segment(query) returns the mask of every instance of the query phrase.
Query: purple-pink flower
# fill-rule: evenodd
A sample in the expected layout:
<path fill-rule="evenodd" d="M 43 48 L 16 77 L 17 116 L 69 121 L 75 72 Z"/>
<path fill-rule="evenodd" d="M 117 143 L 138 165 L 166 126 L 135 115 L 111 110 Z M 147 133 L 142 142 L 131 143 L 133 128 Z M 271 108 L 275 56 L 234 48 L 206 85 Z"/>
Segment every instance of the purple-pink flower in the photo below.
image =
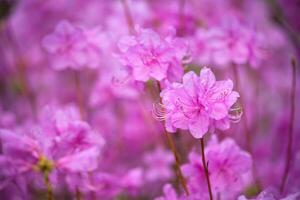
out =
<path fill-rule="evenodd" d="M 216 81 L 215 76 L 211 70 L 207 68 L 203 68 L 198 76 L 193 72 L 189 72 L 184 75 L 182 83 L 174 83 L 162 91 L 161 95 L 164 112 L 164 115 L 166 127 L 169 132 L 175 132 L 177 128 L 188 130 L 196 138 L 200 138 L 209 131 L 209 127 L 215 127 L 224 130 L 230 127 L 229 114 L 230 109 L 237 100 L 239 94 L 233 90 L 233 84 L 232 80 Z"/>
<path fill-rule="evenodd" d="M 256 30 L 250 28 L 243 24 L 236 22 L 229 24 L 227 24 L 221 27 L 212 27 L 208 29 L 201 29 L 197 31 L 196 38 L 196 42 L 195 44 L 197 53 L 199 54 L 199 58 L 197 58 L 201 63 L 206 64 L 213 64 L 222 67 L 227 67 L 233 64 L 239 65 L 244 64 L 248 64 L 252 67 L 255 68 L 259 67 L 262 61 L 266 56 L 266 43 L 264 42 L 264 38 L 262 34 Z"/>
<path fill-rule="evenodd" d="M 86 172 L 90 172 L 94 170 L 98 167 L 100 155 L 104 144 L 104 140 L 99 133 L 93 131 L 87 123 L 77 118 L 78 113 L 71 107 L 56 111 L 52 108 L 48 107 L 44 111 L 47 115 L 40 118 L 40 124 L 33 126 L 31 131 L 26 129 L 18 131 L 0 130 L 0 137 L 2 144 L 3 155 L 1 155 L 1 164 L 5 164 L 1 168 L 7 166 L 8 163 L 11 168 L 13 173 L 8 174 L 4 179 L 4 181 L 13 179 L 16 176 L 24 173 L 37 171 L 43 173 L 49 173 L 55 170 L 69 174 Z"/>
<path fill-rule="evenodd" d="M 101 46 L 104 40 L 104 36 L 98 27 L 90 29 L 88 29 L 75 25 L 65 20 L 58 23 L 56 27 L 54 32 L 44 37 L 42 44 L 43 46 L 51 56 L 52 67 L 57 70 L 62 70 L 68 68 L 78 70 L 84 68 L 91 68 L 93 69 L 99 67 L 101 60 Z"/>
<path fill-rule="evenodd" d="M 174 161 L 174 158 L 171 152 L 168 151 L 161 148 L 162 147 L 157 147 L 154 151 L 149 153 L 145 155 L 144 160 L 147 167 L 146 171 L 145 172 L 145 178 L 149 181 L 167 180 L 171 178 L 173 174 L 172 169 L 172 165 Z"/>
<path fill-rule="evenodd" d="M 244 151 L 236 144 L 234 140 L 230 139 L 226 139 L 220 142 L 219 143 L 214 137 L 205 150 L 205 156 L 208 163 L 208 167 L 211 183 L 213 194 L 219 194 L 223 197 L 220 199 L 229 199 L 236 194 L 242 190 L 247 182 L 247 174 L 251 173 L 252 165 L 252 159 L 249 153 Z M 188 185 L 192 193 L 199 193 L 203 192 L 206 193 L 207 189 L 207 185 L 205 181 L 204 170 L 201 160 L 201 155 L 193 150 L 189 155 L 189 163 L 182 166 L 183 173 L 187 177 L 188 181 Z"/>
<path fill-rule="evenodd" d="M 180 198 L 177 194 L 175 190 L 170 184 L 165 184 L 163 188 L 164 196 L 158 197 L 154 199 L 157 200 L 178 200 L 182 199 L 183 200 L 183 198 Z"/>
<path fill-rule="evenodd" d="M 154 79 L 159 81 L 166 80 L 178 80 L 182 76 L 183 72 L 183 62 L 185 62 L 186 57 L 188 53 L 188 47 L 186 43 L 180 39 L 170 36 L 164 37 L 150 29 L 137 29 L 136 35 L 126 36 L 122 37 L 119 42 L 118 45 L 120 52 L 120 58 L 122 62 L 127 68 L 135 80 L 140 81 L 146 82 L 150 79 Z"/>

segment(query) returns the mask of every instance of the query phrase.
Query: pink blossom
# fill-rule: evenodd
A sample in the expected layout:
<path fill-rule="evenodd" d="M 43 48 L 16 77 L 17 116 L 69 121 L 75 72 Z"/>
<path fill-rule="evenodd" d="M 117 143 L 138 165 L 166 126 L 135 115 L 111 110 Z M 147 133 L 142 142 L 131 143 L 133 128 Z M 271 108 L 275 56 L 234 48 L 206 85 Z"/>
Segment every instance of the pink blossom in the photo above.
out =
<path fill-rule="evenodd" d="M 174 83 L 161 92 L 162 101 L 165 112 L 166 127 L 169 132 L 175 132 L 177 128 L 189 130 L 195 138 L 201 138 L 208 131 L 211 126 L 222 129 L 229 129 L 229 124 L 228 113 L 232 105 L 236 102 L 239 95 L 237 92 L 233 91 L 233 84 L 231 80 L 217 81 L 211 70 L 207 68 L 203 68 L 199 77 L 193 72 L 186 73 L 183 77 L 183 83 Z"/>
<path fill-rule="evenodd" d="M 243 24 L 236 22 L 219 27 L 212 27 L 208 29 L 200 29 L 197 33 L 196 48 L 199 54 L 199 61 L 205 64 L 214 64 L 218 66 L 225 67 L 232 64 L 248 64 L 252 67 L 257 68 L 265 57 L 265 52 L 266 46 L 263 41 L 264 37 L 261 33 Z"/>
<path fill-rule="evenodd" d="M 226 199 L 233 195 L 242 190 L 245 184 L 243 176 L 250 172 L 252 165 L 252 159 L 250 154 L 240 149 L 236 143 L 231 139 L 226 139 L 219 143 L 214 137 L 205 150 L 205 155 L 208 163 L 208 167 L 211 183 L 213 189 L 213 193 L 215 194 L 219 193 Z M 207 186 L 205 180 L 204 173 L 204 169 L 202 165 L 201 159 L 201 155 L 195 152 L 191 152 L 189 156 L 189 163 L 182 166 L 183 172 L 188 179 L 188 185 L 192 192 L 203 192 L 207 191 Z"/>
<path fill-rule="evenodd" d="M 187 45 L 183 42 L 177 38 L 171 37 L 162 37 L 157 33 L 150 29 L 138 29 L 136 35 L 130 36 L 125 36 L 121 38 L 118 44 L 120 52 L 120 58 L 123 64 L 128 67 L 128 71 L 133 75 L 133 79 L 145 82 L 152 78 L 156 80 L 161 81 L 165 79 L 170 80 L 175 80 L 180 78 L 183 73 L 183 69 L 182 64 L 187 53 Z"/>
<path fill-rule="evenodd" d="M 155 200 L 179 200 L 183 198 L 178 197 L 177 193 L 176 192 L 173 187 L 169 184 L 166 184 L 163 188 L 164 196 L 155 198 Z"/>
<path fill-rule="evenodd" d="M 300 196 L 300 192 L 293 193 L 288 195 L 284 197 L 280 197 L 279 192 L 271 188 L 268 188 L 260 193 L 257 197 L 253 198 L 247 198 L 244 196 L 243 195 L 238 197 L 238 200 L 298 200 Z"/>
<path fill-rule="evenodd" d="M 44 47 L 51 55 L 53 59 L 52 62 L 52 67 L 57 70 L 62 70 L 68 68 L 74 69 L 78 70 L 85 67 L 92 68 L 99 67 L 101 60 L 101 45 L 104 37 L 99 28 L 87 29 L 74 25 L 67 21 L 62 21 L 57 24 L 54 33 L 45 36 L 42 43 Z"/>
<path fill-rule="evenodd" d="M 139 188 L 144 184 L 144 178 L 143 174 L 144 172 L 142 168 L 137 167 L 130 170 L 119 180 L 120 184 L 121 187 L 126 191 L 130 193 L 136 193 Z"/>
<path fill-rule="evenodd" d="M 44 173 L 44 170 L 48 170 L 47 172 L 54 170 L 70 173 L 76 173 L 94 171 L 98 166 L 98 161 L 104 142 L 103 138 L 97 133 L 93 131 L 89 125 L 85 122 L 75 118 L 68 117 L 68 110 L 62 111 L 64 110 L 52 111 L 52 115 L 48 118 L 41 118 L 41 122 L 30 130 L 23 130 L 19 132 L 14 132 L 7 130 L 0 130 L 0 138 L 2 142 L 3 156 L 7 162 L 2 162 L 0 163 L 11 163 L 15 174 L 19 175 L 28 172 L 39 171 Z M 10 179 L 11 175 L 6 178 Z"/>
<path fill-rule="evenodd" d="M 166 180 L 171 178 L 173 174 L 172 172 L 172 168 L 171 168 L 174 161 L 174 158 L 171 152 L 165 150 L 160 147 L 157 147 L 153 152 L 149 152 L 149 153 L 145 155 L 144 159 L 147 166 L 147 169 L 145 173 L 145 176 L 148 181 Z"/>
<path fill-rule="evenodd" d="M 114 70 L 112 74 L 111 74 L 107 72 L 105 76 L 99 76 L 91 93 L 90 99 L 90 103 L 92 106 L 99 105 L 108 105 L 106 104 L 112 102 L 115 100 L 137 100 L 140 94 L 140 89 L 143 85 L 132 80 L 126 80 L 128 76 L 124 71 L 125 70 Z"/>

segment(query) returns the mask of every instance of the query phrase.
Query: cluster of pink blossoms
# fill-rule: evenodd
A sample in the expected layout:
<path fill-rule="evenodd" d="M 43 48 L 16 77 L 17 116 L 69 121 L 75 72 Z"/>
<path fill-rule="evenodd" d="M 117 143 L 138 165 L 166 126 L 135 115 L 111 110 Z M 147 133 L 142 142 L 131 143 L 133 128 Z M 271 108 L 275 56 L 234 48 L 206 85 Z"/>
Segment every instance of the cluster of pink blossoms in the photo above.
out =
<path fill-rule="evenodd" d="M 163 37 L 156 33 L 152 30 L 148 29 L 141 29 L 137 28 L 136 35 L 132 36 L 126 36 L 120 39 L 118 46 L 121 53 L 120 55 L 122 63 L 127 66 L 129 72 L 135 80 L 144 82 L 152 78 L 159 81 L 166 80 L 172 81 L 180 79 L 183 74 L 183 64 L 186 60 L 188 56 L 188 47 L 186 43 L 180 39 L 172 37 L 172 35 Z"/>
<path fill-rule="evenodd" d="M 0 132 L 0 136 L 2 143 L 1 168 L 9 168 L 8 173 L 2 177 L 5 184 L 8 184 L 16 178 L 22 175 L 35 172 L 50 175 L 50 178 L 58 179 L 58 177 L 52 177 L 53 173 L 57 176 L 60 174 L 67 176 L 77 175 L 77 173 L 86 173 L 94 171 L 98 166 L 102 148 L 105 143 L 103 138 L 99 134 L 95 133 L 87 123 L 80 120 L 79 113 L 72 107 L 61 110 L 57 110 L 53 112 L 53 108 L 47 107 L 40 118 L 40 126 L 34 126 L 28 130 L 24 128 L 20 130 L 13 131 L 2 129 Z"/>
<path fill-rule="evenodd" d="M 264 38 L 262 34 L 254 29 L 252 29 L 236 22 L 230 23 L 231 24 L 222 25 L 225 27 L 213 27 L 209 29 L 202 29 L 198 30 L 196 43 L 195 46 L 197 52 L 198 50 L 200 55 L 198 59 L 202 62 L 209 64 L 213 64 L 217 66 L 224 67 L 229 66 L 233 64 L 239 65 L 243 65 L 247 64 L 254 68 L 260 67 L 261 61 L 263 59 L 267 56 L 266 53 L 266 44 L 263 43 Z"/>
<path fill-rule="evenodd" d="M 189 72 L 184 75 L 182 79 L 182 84 L 178 83 L 174 83 L 162 91 L 161 96 L 163 105 L 165 112 L 166 127 L 168 131 L 175 132 L 177 128 L 188 130 L 196 138 L 202 137 L 208 132 L 210 127 L 215 127 L 224 130 L 230 128 L 229 111 L 233 104 L 237 101 L 239 94 L 233 90 L 233 83 L 231 80 L 221 81 L 216 81 L 215 76 L 209 68 L 203 68 L 198 76 L 193 72 Z"/>
<path fill-rule="evenodd" d="M 92 69 L 98 67 L 101 63 L 101 52 L 102 50 L 104 37 L 98 27 L 91 29 L 86 29 L 82 27 L 73 25 L 67 21 L 61 21 L 56 27 L 54 33 L 47 35 L 43 40 L 43 45 L 46 50 L 52 55 L 51 59 L 53 63 L 52 65 L 54 69 L 58 70 L 62 70 L 68 68 L 78 70 L 85 67 L 92 68 Z"/>
<path fill-rule="evenodd" d="M 299 62 L 300 48 L 298 14 L 300 9 L 295 0 L 166 0 L 162 1 L 154 0 L 60 0 L 52 1 L 30 0 L 1 0 L 0 5 L 0 200 L 34 200 L 38 199 L 57 200 L 223 200 L 300 200 L 300 133 L 299 78 Z"/>

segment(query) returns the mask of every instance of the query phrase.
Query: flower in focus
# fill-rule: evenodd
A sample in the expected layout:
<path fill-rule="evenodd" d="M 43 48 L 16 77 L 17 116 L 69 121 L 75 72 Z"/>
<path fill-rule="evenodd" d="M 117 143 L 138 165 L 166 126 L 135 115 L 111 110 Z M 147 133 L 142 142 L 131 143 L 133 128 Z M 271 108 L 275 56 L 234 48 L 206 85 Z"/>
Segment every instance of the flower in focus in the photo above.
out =
<path fill-rule="evenodd" d="M 248 174 L 252 167 L 252 159 L 250 154 L 240 149 L 236 143 L 231 139 L 226 139 L 219 143 L 214 137 L 205 150 L 205 155 L 207 159 L 208 163 L 211 185 L 213 189 L 213 193 L 222 195 L 222 199 L 231 199 L 233 195 L 237 194 L 244 188 L 245 184 L 245 177 L 242 177 Z M 207 185 L 205 181 L 204 170 L 201 160 L 201 156 L 194 151 L 189 154 L 189 163 L 182 166 L 183 173 L 188 177 L 188 185 L 190 189 L 191 193 L 199 193 L 207 191 Z"/>
<path fill-rule="evenodd" d="M 98 67 L 101 61 L 101 44 L 104 39 L 99 28 L 87 29 L 74 25 L 67 21 L 62 21 L 57 24 L 54 33 L 45 36 L 42 42 L 43 47 L 52 55 L 52 67 L 57 70 L 62 70 L 68 68 L 77 70 L 81 69 L 85 67 L 92 68 Z"/>
<path fill-rule="evenodd" d="M 164 38 L 157 33 L 150 29 L 138 29 L 136 35 L 132 36 L 125 36 L 120 39 L 118 45 L 120 52 L 120 58 L 122 62 L 128 69 L 132 75 L 135 80 L 145 82 L 152 78 L 156 80 L 161 81 L 165 79 L 170 80 L 178 80 L 182 76 L 183 72 L 183 68 L 182 63 L 184 60 L 188 50 L 186 43 L 177 38 L 170 36 Z"/>
<path fill-rule="evenodd" d="M 189 130 L 195 138 L 201 138 L 204 134 L 208 132 L 210 126 L 225 130 L 229 128 L 229 111 L 232 106 L 237 100 L 239 94 L 233 90 L 233 83 L 231 80 L 217 81 L 211 70 L 207 68 L 203 68 L 199 77 L 193 72 L 189 72 L 184 75 L 182 83 L 174 83 L 162 91 L 161 94 L 163 107 L 165 110 L 166 129 L 170 132 L 175 132 L 177 128 Z"/>

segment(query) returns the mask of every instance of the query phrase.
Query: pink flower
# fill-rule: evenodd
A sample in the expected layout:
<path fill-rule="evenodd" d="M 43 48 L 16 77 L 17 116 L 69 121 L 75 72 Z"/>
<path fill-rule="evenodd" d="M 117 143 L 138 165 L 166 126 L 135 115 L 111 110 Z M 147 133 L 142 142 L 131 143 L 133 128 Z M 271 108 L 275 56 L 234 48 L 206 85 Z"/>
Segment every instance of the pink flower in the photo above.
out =
<path fill-rule="evenodd" d="M 223 67 L 230 65 L 233 63 L 238 65 L 243 64 L 248 64 L 252 67 L 257 68 L 265 56 L 265 44 L 263 41 L 263 37 L 261 33 L 235 21 L 231 24 L 221 27 L 212 27 L 208 29 L 200 29 L 197 33 L 196 48 L 199 55 L 198 59 L 201 63 L 206 64 L 214 64 Z"/>
<path fill-rule="evenodd" d="M 98 28 L 90 29 L 85 29 L 81 27 L 72 25 L 69 21 L 61 21 L 56 27 L 54 33 L 48 35 L 43 39 L 42 44 L 45 49 L 52 55 L 52 67 L 57 70 L 62 70 L 68 68 L 79 70 L 85 67 L 92 68 L 98 67 L 101 61 L 101 44 L 104 39 L 102 34 Z"/>
<path fill-rule="evenodd" d="M 172 171 L 172 165 L 174 161 L 174 159 L 172 153 L 163 149 L 159 147 L 152 152 L 145 155 L 144 159 L 147 166 L 147 168 L 145 172 L 145 176 L 148 181 L 166 180 L 171 178 L 173 174 Z"/>
<path fill-rule="evenodd" d="M 178 39 L 171 37 L 163 37 L 158 34 L 150 29 L 138 29 L 136 35 L 132 36 L 126 36 L 121 39 L 118 44 L 120 52 L 120 58 L 123 64 L 127 66 L 134 79 L 136 80 L 145 82 L 152 78 L 156 80 L 161 81 L 165 79 L 171 80 L 175 80 L 182 76 L 183 70 L 182 63 L 186 55 L 187 51 L 187 44 Z"/>
<path fill-rule="evenodd" d="M 164 117 L 166 121 L 166 127 L 169 132 L 175 132 L 177 128 L 189 130 L 195 138 L 200 138 L 209 131 L 209 127 L 215 127 L 221 129 L 229 129 L 229 111 L 232 105 L 236 102 L 239 95 L 237 92 L 233 91 L 233 82 L 230 80 L 220 81 L 216 81 L 215 77 L 211 70 L 207 68 L 203 68 L 199 77 L 193 72 L 186 73 L 183 77 L 183 83 L 174 83 L 161 92 L 162 103 L 165 111 Z"/>
<path fill-rule="evenodd" d="M 289 194 L 288 195 L 284 197 L 280 197 L 279 192 L 272 188 L 267 188 L 267 189 L 261 192 L 257 197 L 249 199 L 247 198 L 243 195 L 238 197 L 238 200 L 298 200 L 300 196 L 300 192 L 293 193 Z"/>
<path fill-rule="evenodd" d="M 123 177 L 119 179 L 119 183 L 122 188 L 129 193 L 135 194 L 141 187 L 144 183 L 143 169 L 138 167 L 132 169 L 127 172 L 126 173 Z"/>
<path fill-rule="evenodd" d="M 103 105 L 107 106 L 107 104 L 115 101 L 116 100 L 137 100 L 140 94 L 140 88 L 143 88 L 143 84 L 137 82 L 132 80 L 126 80 L 128 74 L 124 74 L 124 70 L 118 70 L 120 71 L 115 70 L 111 75 L 107 70 L 105 76 L 99 76 L 95 83 L 95 85 L 91 93 L 90 98 L 90 105 L 94 106 L 99 105 Z"/>
<path fill-rule="evenodd" d="M 252 165 L 252 159 L 250 155 L 246 152 L 240 149 L 237 145 L 234 140 L 230 139 L 226 139 L 221 142 L 217 142 L 216 138 L 213 138 L 209 145 L 205 148 L 205 154 L 208 164 L 208 168 L 212 187 L 215 194 L 219 193 L 226 199 L 232 199 L 227 196 L 235 195 L 242 190 L 245 185 L 245 179 L 245 175 L 250 172 Z M 192 191 L 196 192 L 207 191 L 205 179 L 204 175 L 204 171 L 201 160 L 201 155 L 193 151 L 189 156 L 189 163 L 182 166 L 182 169 L 185 176 L 188 177 L 188 184 Z"/>
<path fill-rule="evenodd" d="M 55 170 L 57 170 L 66 174 L 89 172 L 94 170 L 98 167 L 99 159 L 104 142 L 103 138 L 97 133 L 93 131 L 87 123 L 77 118 L 73 109 L 69 110 L 68 109 L 55 111 L 52 109 L 45 110 L 48 117 L 41 118 L 40 122 L 37 126 L 32 128 L 32 131 L 26 129 L 19 132 L 14 132 L 7 130 L 0 130 L 0 137 L 2 144 L 3 156 L 2 161 L 4 157 L 6 162 L 0 162 L 0 164 L 5 163 L 11 163 L 14 172 L 14 176 L 20 175 L 24 173 L 36 171 L 44 173 L 49 173 Z M 8 176 L 4 179 L 9 179 L 12 177 Z"/>
<path fill-rule="evenodd" d="M 175 190 L 170 184 L 165 184 L 163 188 L 164 196 L 155 198 L 155 200 L 178 200 L 182 199 L 183 200 L 183 198 L 178 197 L 178 196 Z"/>

